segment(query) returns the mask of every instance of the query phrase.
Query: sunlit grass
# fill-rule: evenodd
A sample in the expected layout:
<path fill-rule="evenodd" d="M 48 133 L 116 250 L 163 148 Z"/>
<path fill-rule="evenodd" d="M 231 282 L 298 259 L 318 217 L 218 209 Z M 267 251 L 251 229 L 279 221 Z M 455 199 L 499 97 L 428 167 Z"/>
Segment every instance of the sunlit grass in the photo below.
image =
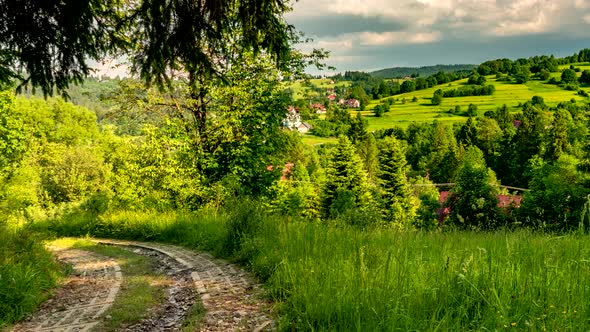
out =
<path fill-rule="evenodd" d="M 0 330 L 5 326 L 13 323 L 35 310 L 37 306 L 49 296 L 51 290 L 59 281 L 63 275 L 63 269 L 54 259 L 52 255 L 43 247 L 40 237 L 20 227 L 7 227 L 0 222 Z"/>
<path fill-rule="evenodd" d="M 97 224 L 87 228 L 92 235 L 144 239 L 140 230 L 147 230 L 148 239 L 182 244 L 243 262 L 264 280 L 270 295 L 278 305 L 282 328 L 300 330 L 370 331 L 379 330 L 500 330 L 507 328 L 534 330 L 589 330 L 590 324 L 590 238 L 587 234 L 556 236 L 526 231 L 486 233 L 462 232 L 400 232 L 384 228 L 366 230 L 305 222 L 270 216 L 246 217 L 247 222 L 257 225 L 255 232 L 244 233 L 238 251 L 228 251 L 226 245 L 232 231 L 230 214 L 205 212 L 197 214 L 167 214 L 162 217 L 152 214 L 122 212 L 103 216 Z M 60 223 L 53 223 L 52 230 L 61 232 Z"/>

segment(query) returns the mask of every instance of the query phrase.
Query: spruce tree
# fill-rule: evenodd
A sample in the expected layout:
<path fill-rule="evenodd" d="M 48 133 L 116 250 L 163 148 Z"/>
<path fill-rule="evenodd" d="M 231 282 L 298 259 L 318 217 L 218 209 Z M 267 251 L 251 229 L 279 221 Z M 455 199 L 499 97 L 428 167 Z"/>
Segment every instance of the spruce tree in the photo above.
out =
<path fill-rule="evenodd" d="M 491 229 L 497 226 L 498 199 L 497 196 L 498 192 L 494 185 L 496 181 L 494 172 L 487 167 L 481 151 L 477 147 L 473 146 L 467 149 L 461 166 L 459 169 L 456 180 L 456 186 L 453 188 L 451 197 L 447 200 L 447 204 L 451 209 L 450 222 L 461 228 L 468 228 L 475 227 L 485 229 Z"/>
<path fill-rule="evenodd" d="M 384 139 L 379 155 L 380 169 L 379 176 L 382 192 L 382 196 L 384 204 L 383 209 L 383 214 L 386 220 L 399 225 L 407 224 L 411 223 L 415 215 L 415 210 L 412 203 L 405 172 L 407 166 L 405 156 L 404 149 L 400 141 L 393 137 L 388 137 Z"/>
<path fill-rule="evenodd" d="M 477 129 L 473 120 L 473 117 L 470 116 L 465 124 L 461 126 L 460 130 L 457 136 L 457 140 L 462 144 L 465 146 L 469 146 L 474 144 L 476 139 Z"/>
<path fill-rule="evenodd" d="M 357 154 L 355 148 L 346 136 L 340 136 L 338 145 L 332 156 L 327 168 L 327 176 L 326 183 L 323 189 L 322 206 L 323 215 L 326 217 L 334 217 L 347 210 L 357 208 L 364 209 L 368 207 L 372 200 L 366 173 L 361 159 Z"/>
<path fill-rule="evenodd" d="M 363 140 L 359 141 L 356 145 L 357 151 L 362 160 L 369 179 L 372 183 L 375 178 L 379 168 L 379 164 L 378 155 L 379 151 L 377 145 L 377 143 L 373 134 L 367 134 Z"/>
<path fill-rule="evenodd" d="M 570 125 L 572 119 L 570 113 L 566 110 L 560 109 L 555 112 L 552 126 L 549 135 L 549 140 L 547 152 L 545 159 L 552 161 L 558 160 L 561 155 L 565 153 L 569 150 L 569 144 L 568 133 Z"/>

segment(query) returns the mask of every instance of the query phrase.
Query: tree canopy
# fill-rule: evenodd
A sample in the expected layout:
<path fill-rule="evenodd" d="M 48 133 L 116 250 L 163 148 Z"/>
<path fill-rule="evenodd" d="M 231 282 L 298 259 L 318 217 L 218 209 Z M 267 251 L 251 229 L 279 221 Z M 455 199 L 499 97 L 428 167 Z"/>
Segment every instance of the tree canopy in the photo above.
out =
<path fill-rule="evenodd" d="M 99 61 L 106 56 L 125 56 L 131 61 L 132 67 L 147 84 L 154 83 L 162 87 L 171 82 L 170 74 L 181 71 L 189 75 L 218 74 L 223 66 L 231 65 L 230 57 L 241 54 L 243 50 L 266 51 L 280 63 L 286 62 L 290 55 L 290 42 L 295 36 L 293 28 L 284 21 L 283 14 L 290 10 L 289 0 L 230 0 L 226 1 L 144 0 L 137 1 L 105 0 L 52 0 L 40 1 L 18 0 L 0 0 L 0 60 L 0 84 L 6 84 L 12 80 L 19 79 L 22 86 L 29 84 L 34 88 L 41 88 L 45 96 L 52 95 L 55 89 L 63 94 L 71 82 L 79 83 L 91 73 L 90 60 Z"/>

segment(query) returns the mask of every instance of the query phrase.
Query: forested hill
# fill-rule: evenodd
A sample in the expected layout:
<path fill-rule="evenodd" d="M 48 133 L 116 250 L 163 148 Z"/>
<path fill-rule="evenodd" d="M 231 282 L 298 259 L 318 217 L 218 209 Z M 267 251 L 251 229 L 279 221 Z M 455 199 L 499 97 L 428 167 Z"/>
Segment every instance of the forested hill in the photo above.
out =
<path fill-rule="evenodd" d="M 401 78 L 413 76 L 416 77 L 425 77 L 430 76 L 439 72 L 450 72 L 465 71 L 469 72 L 477 67 L 477 65 L 469 64 L 456 64 L 454 65 L 440 65 L 417 67 L 401 67 L 387 68 L 375 71 L 369 73 L 373 76 L 379 78 Z"/>

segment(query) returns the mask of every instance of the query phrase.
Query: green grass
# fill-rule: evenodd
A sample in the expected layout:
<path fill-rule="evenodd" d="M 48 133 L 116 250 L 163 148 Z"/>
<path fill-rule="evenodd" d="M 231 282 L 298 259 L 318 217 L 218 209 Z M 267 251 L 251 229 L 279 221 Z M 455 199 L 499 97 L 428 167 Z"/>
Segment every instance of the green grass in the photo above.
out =
<path fill-rule="evenodd" d="M 480 96 L 445 98 L 440 106 L 431 105 L 430 100 L 434 92 L 438 89 L 448 90 L 457 88 L 466 83 L 467 79 L 462 80 L 431 88 L 390 97 L 385 99 L 399 99 L 382 118 L 373 117 L 372 109 L 378 104 L 382 103 L 384 99 L 372 101 L 363 113 L 369 121 L 369 129 L 373 130 L 389 128 L 395 126 L 405 127 L 413 122 L 431 122 L 435 120 L 453 122 L 467 120 L 465 116 L 454 114 L 448 110 L 453 110 L 459 105 L 464 113 L 471 103 L 477 105 L 479 115 L 483 115 L 486 111 L 493 111 L 505 104 L 514 111 L 518 111 L 518 105 L 527 101 L 536 95 L 541 96 L 549 106 L 555 106 L 560 102 L 569 101 L 573 99 L 577 101 L 587 101 L 585 97 L 578 96 L 576 91 L 567 91 L 559 86 L 547 84 L 540 81 L 530 81 L 525 84 L 518 84 L 507 82 L 497 82 L 494 76 L 487 76 L 488 84 L 493 84 L 496 88 L 496 92 L 490 96 Z M 414 96 L 418 98 L 418 102 L 411 102 Z M 585 91 L 590 91 L 589 87 L 582 87 Z M 402 103 L 403 98 L 407 99 L 406 104 Z M 559 73 L 554 73 L 553 76 L 559 76 Z"/>
<path fill-rule="evenodd" d="M 62 267 L 54 260 L 52 255 L 42 246 L 40 238 L 27 230 L 10 228 L 0 223 L 0 329 L 5 326 L 17 321 L 36 309 L 38 305 L 48 297 L 50 291 L 58 282 L 63 275 Z"/>
<path fill-rule="evenodd" d="M 337 143 L 338 138 L 334 137 L 320 137 L 310 134 L 306 134 L 302 136 L 302 140 L 305 144 L 312 145 L 316 145 L 330 143 Z"/>
<path fill-rule="evenodd" d="M 265 281 L 269 294 L 278 304 L 277 310 L 281 317 L 280 328 L 286 330 L 346 331 L 438 330 L 447 331 L 518 329 L 523 330 L 563 330 L 582 331 L 590 328 L 590 235 L 571 235 L 557 236 L 526 231 L 486 233 L 460 232 L 399 232 L 388 229 L 369 230 L 306 222 L 254 213 L 256 206 L 249 201 L 234 206 L 228 213 L 170 214 L 163 215 L 126 212 L 113 212 L 92 223 L 84 222 L 88 231 L 94 235 L 165 241 L 201 249 L 244 263 Z M 45 226 L 58 233 L 74 229 L 59 220 Z"/>

